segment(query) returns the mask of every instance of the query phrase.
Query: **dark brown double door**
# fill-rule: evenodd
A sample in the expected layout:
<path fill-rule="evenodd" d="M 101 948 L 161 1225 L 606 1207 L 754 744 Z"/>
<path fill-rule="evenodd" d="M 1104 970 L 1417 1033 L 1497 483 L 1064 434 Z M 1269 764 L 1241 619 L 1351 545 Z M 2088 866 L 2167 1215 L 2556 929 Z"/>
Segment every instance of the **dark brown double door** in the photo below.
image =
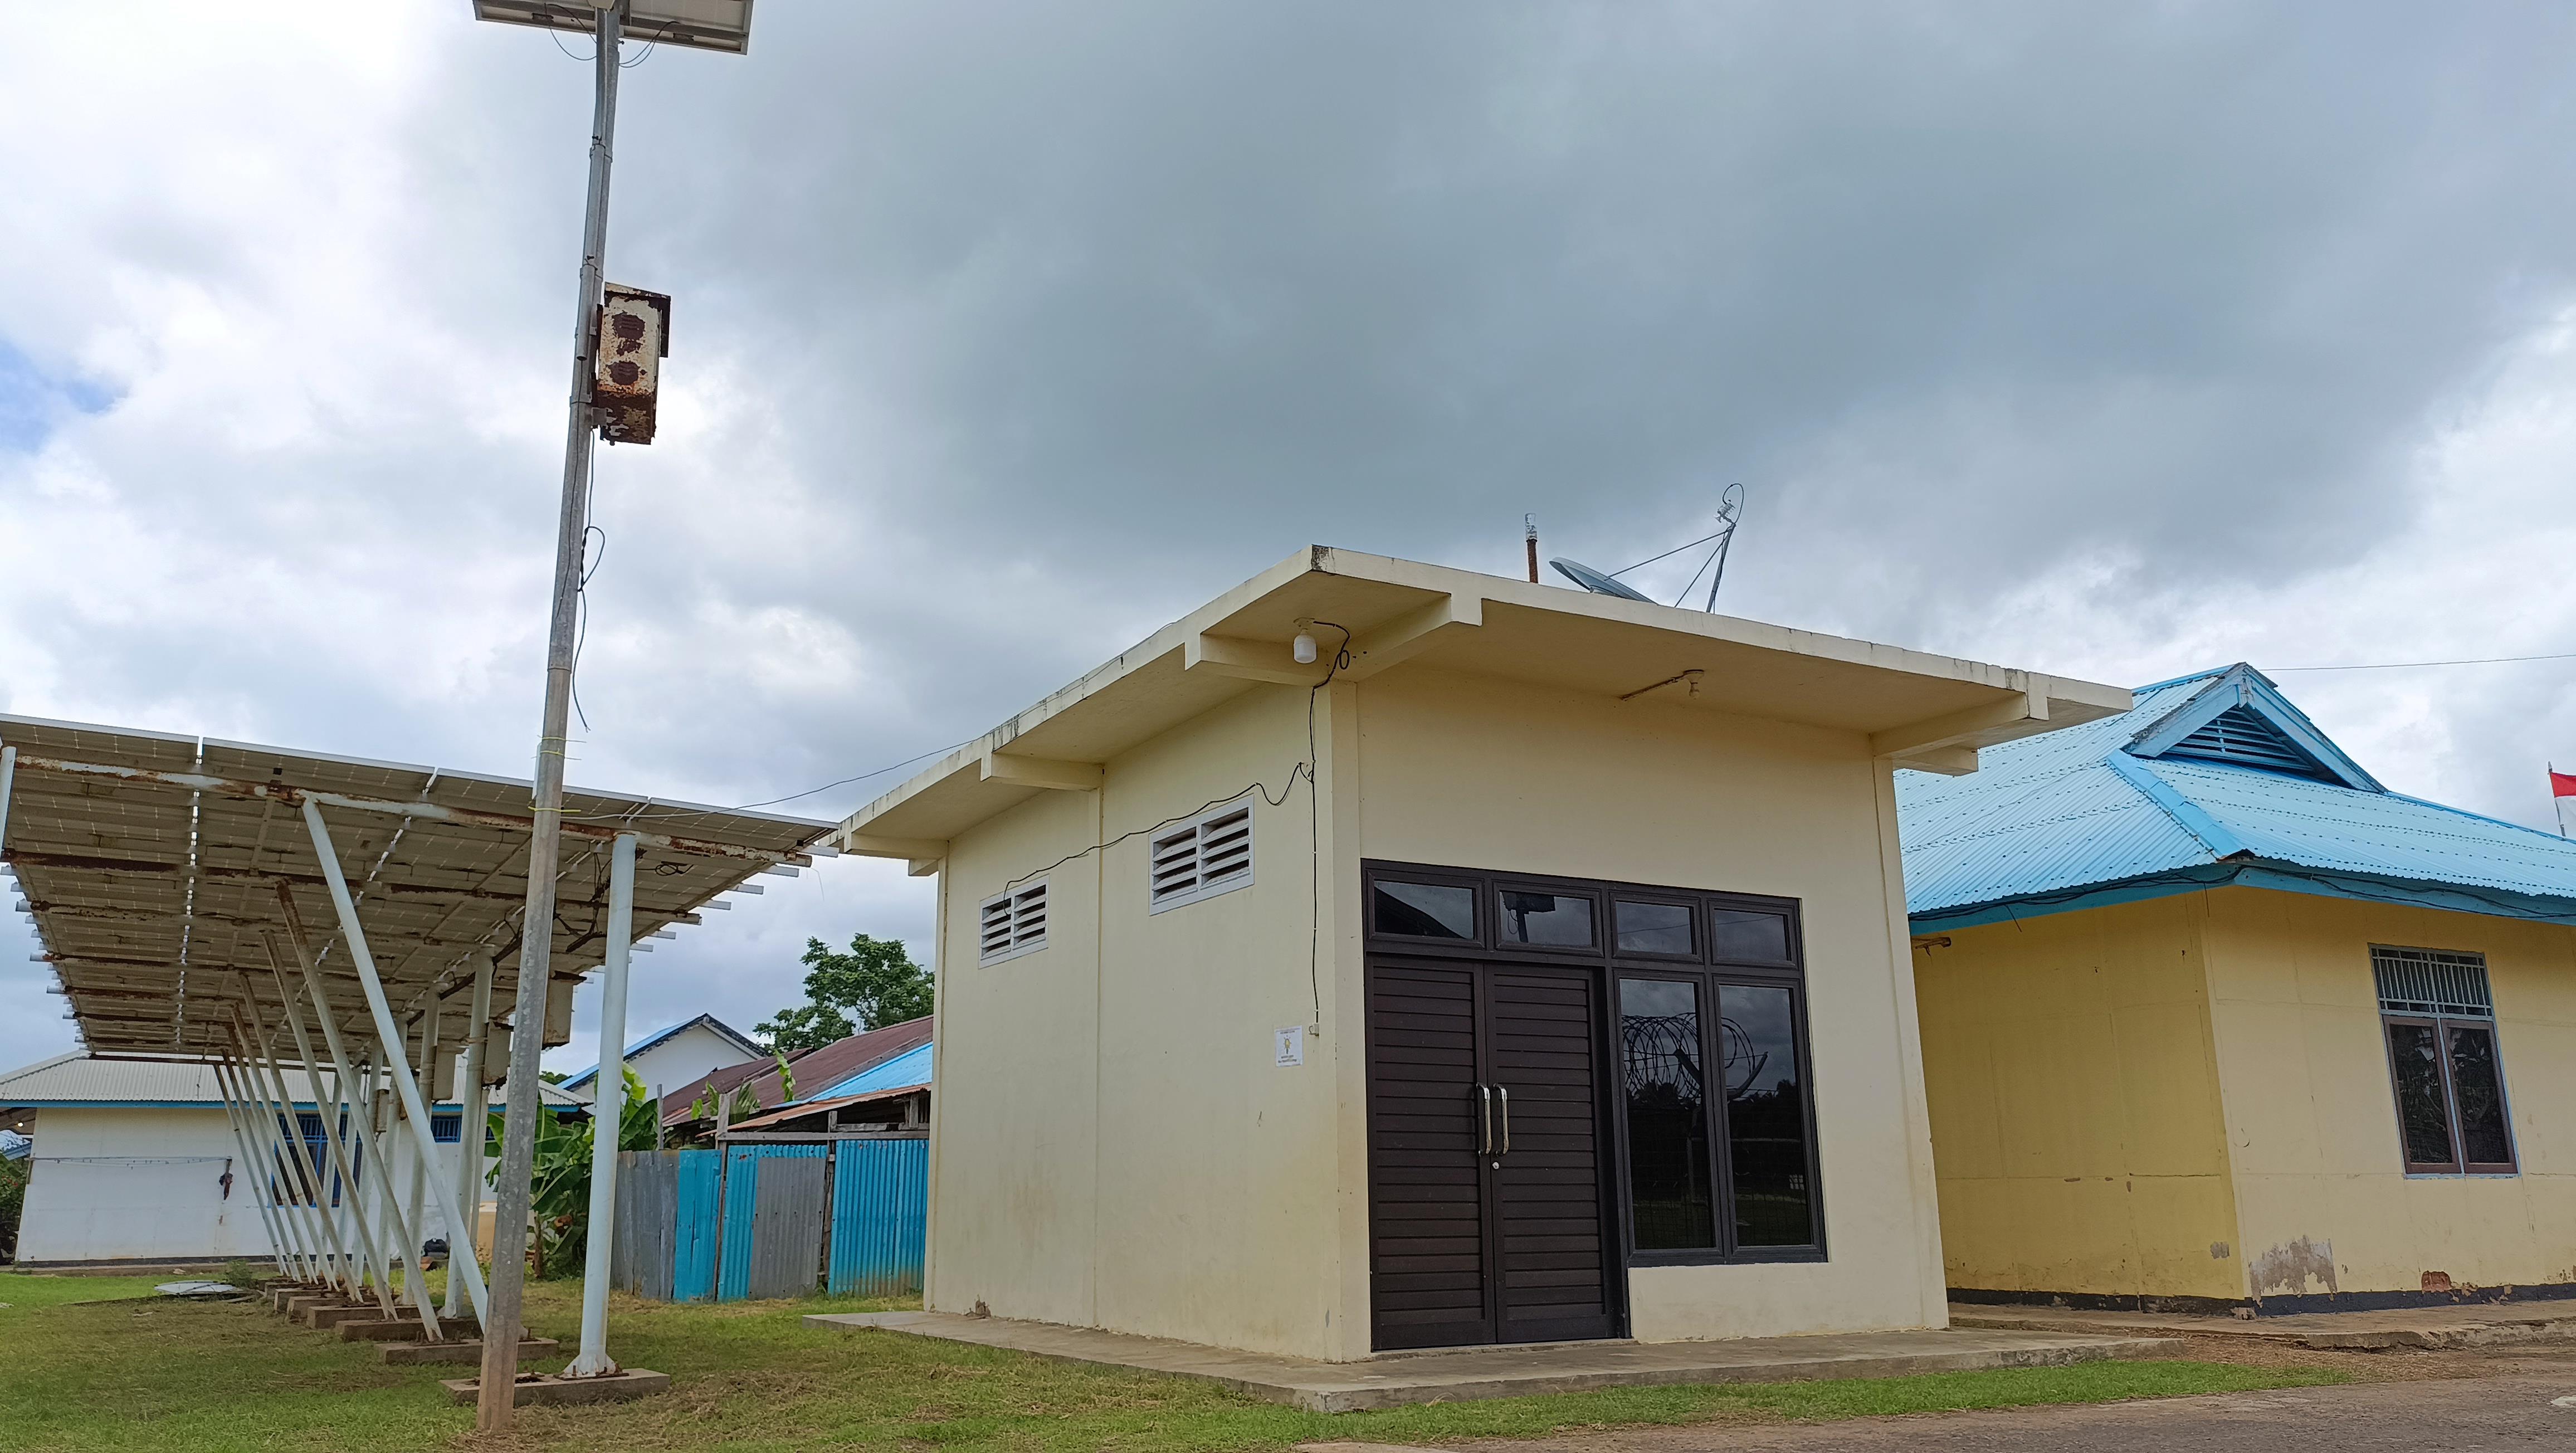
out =
<path fill-rule="evenodd" d="M 1378 959 L 1369 964 L 1369 1108 L 1373 1343 L 1379 1349 L 1603 1338 L 1618 1332 L 1613 1229 L 1604 1198 L 1606 1160 L 1601 1063 L 1603 993 L 1597 969 L 1439 960 Z"/>

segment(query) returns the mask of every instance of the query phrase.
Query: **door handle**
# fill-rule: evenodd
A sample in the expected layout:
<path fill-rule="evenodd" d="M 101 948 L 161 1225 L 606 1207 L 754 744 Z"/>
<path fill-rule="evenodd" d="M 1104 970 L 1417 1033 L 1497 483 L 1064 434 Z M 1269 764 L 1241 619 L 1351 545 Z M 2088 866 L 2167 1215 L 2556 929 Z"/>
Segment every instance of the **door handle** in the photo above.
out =
<path fill-rule="evenodd" d="M 1510 1118 L 1508 1092 L 1507 1087 L 1497 1085 L 1494 1090 L 1500 1101 L 1500 1121 L 1501 1129 L 1499 1147 L 1495 1153 L 1508 1155 L 1510 1148 Z"/>
<path fill-rule="evenodd" d="M 1479 1154 L 1493 1154 L 1492 1087 L 1479 1082 L 1475 1087 L 1479 1103 L 1478 1115 L 1479 1127 Z"/>

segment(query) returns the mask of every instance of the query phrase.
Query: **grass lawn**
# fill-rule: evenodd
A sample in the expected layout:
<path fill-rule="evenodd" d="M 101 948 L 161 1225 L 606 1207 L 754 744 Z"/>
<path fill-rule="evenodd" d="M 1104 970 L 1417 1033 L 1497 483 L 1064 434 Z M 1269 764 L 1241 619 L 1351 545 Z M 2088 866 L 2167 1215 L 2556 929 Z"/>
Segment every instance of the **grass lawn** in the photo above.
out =
<path fill-rule="evenodd" d="M 824 1445 L 912 1450 L 1269 1450 L 1324 1437 L 1419 1443 L 1625 1425 L 1808 1419 L 2179 1395 L 2344 1381 L 2335 1371 L 2167 1361 L 1791 1384 L 1629 1389 L 1324 1417 L 1248 1400 L 1202 1383 L 1043 1361 L 1014 1353 L 890 1334 L 806 1328 L 798 1318 L 811 1310 L 878 1310 L 892 1304 L 825 1300 L 677 1307 L 615 1299 L 611 1347 L 623 1362 L 672 1373 L 672 1395 L 614 1407 L 524 1411 L 509 1442 L 479 1445 L 470 1437 L 471 1409 L 449 1406 L 434 1383 L 460 1369 L 382 1367 L 370 1347 L 288 1325 L 260 1305 L 178 1303 L 148 1295 L 156 1278 L 0 1277 L 0 1450 L 283 1450 L 807 1448 Z M 529 1287 L 529 1322 L 541 1333 L 575 1341 L 579 1285 L 557 1281 Z"/>

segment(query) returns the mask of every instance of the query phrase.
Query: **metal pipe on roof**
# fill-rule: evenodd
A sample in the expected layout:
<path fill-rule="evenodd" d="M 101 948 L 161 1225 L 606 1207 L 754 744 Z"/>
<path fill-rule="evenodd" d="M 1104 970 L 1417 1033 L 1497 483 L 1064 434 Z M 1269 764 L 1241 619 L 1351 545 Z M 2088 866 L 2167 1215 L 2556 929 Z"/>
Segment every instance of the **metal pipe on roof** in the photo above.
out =
<path fill-rule="evenodd" d="M 600 1054 L 593 1084 L 593 1160 L 589 1203 L 580 1350 L 564 1377 L 613 1376 L 619 1369 L 605 1350 L 605 1327 L 615 1215 L 617 1161 L 625 1097 L 623 1058 L 633 911 L 636 837 L 628 833 L 617 838 L 612 851 L 606 951 L 599 1032 Z"/>
<path fill-rule="evenodd" d="M 308 798 L 301 810 L 328 884 L 349 959 L 359 975 L 380 1044 L 399 1047 L 401 1039 L 334 848 L 318 806 Z M 392 1065 L 395 1085 L 413 1129 L 414 1147 L 425 1164 L 435 1164 L 435 1148 L 419 1088 L 405 1062 L 395 1055 Z M 465 1275 L 479 1319 L 488 1332 L 492 1325 L 484 1282 L 478 1266 L 471 1259 L 451 1263 L 451 1272 Z M 468 1224 L 457 1207 L 441 1197 L 441 1209 L 454 1241 L 458 1230 Z M 312 981 L 317 1008 L 328 1008 L 318 975 Z M 291 893 L 281 893 L 281 904 L 289 915 L 295 914 Z M 435 1318 L 423 1298 L 422 1310 L 435 1336 Z M 534 1037 L 542 1040 L 542 1006 Z M 504 1331 L 515 1347 L 515 1326 Z M 539 985 L 539 1003 L 543 1004 L 544 984 Z"/>

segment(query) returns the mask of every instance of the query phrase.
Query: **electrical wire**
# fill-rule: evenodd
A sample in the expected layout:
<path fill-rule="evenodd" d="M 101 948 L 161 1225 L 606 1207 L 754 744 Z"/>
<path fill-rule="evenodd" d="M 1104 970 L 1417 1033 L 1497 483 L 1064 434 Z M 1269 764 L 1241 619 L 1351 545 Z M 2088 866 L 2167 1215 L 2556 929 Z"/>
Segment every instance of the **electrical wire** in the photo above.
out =
<path fill-rule="evenodd" d="M 2268 674 L 2279 673 L 2406 669 L 2568 660 L 2576 660 L 2576 652 L 2507 657 L 2385 663 L 2368 663 L 2261 668 Z"/>

